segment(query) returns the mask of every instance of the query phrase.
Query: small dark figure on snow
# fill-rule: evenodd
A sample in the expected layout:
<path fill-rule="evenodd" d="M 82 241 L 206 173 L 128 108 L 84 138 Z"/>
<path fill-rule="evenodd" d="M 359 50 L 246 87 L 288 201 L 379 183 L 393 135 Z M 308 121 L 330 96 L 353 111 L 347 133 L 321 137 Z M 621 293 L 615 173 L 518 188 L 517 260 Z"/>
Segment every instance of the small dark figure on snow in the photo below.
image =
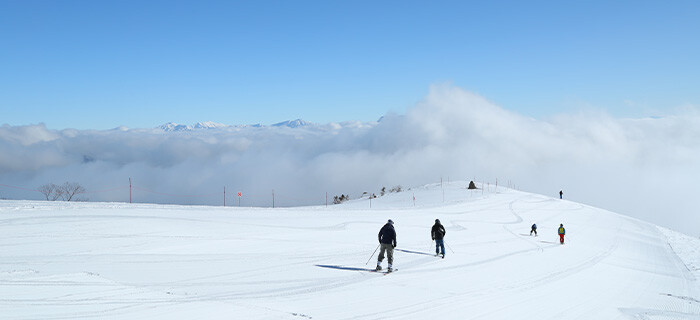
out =
<path fill-rule="evenodd" d="M 563 199 L 563 192 L 564 191 L 560 190 L 559 195 L 560 195 L 560 199 Z"/>
<path fill-rule="evenodd" d="M 436 219 L 434 224 L 431 230 L 431 236 L 434 241 L 435 239 L 436 247 L 436 256 L 441 254 L 444 259 L 445 255 L 444 237 L 446 233 L 444 226 L 440 223 L 439 219 Z"/>
<path fill-rule="evenodd" d="M 387 271 L 392 273 L 393 269 L 392 267 L 393 261 L 393 252 L 396 245 L 396 233 L 393 224 L 393 222 L 390 218 L 387 223 L 381 228 L 378 234 L 378 238 L 380 245 L 381 249 L 378 258 L 377 266 L 375 270 L 381 270 L 381 264 L 384 258 L 385 251 L 388 259 L 388 267 Z"/>
<path fill-rule="evenodd" d="M 533 224 L 531 227 L 530 235 L 534 234 L 533 233 L 533 231 L 536 237 L 537 235 L 537 228 L 536 224 Z"/>
<path fill-rule="evenodd" d="M 564 229 L 563 224 L 560 224 L 560 227 L 558 228 L 558 232 L 560 239 L 560 243 L 563 244 L 564 244 L 565 228 Z"/>

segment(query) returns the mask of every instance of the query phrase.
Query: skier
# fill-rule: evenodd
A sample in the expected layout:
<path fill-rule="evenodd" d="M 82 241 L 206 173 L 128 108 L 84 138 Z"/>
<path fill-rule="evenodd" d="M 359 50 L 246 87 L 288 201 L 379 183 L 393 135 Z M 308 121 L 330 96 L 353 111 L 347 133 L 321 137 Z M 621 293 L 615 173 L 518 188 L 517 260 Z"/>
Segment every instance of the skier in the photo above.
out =
<path fill-rule="evenodd" d="M 377 266 L 375 270 L 378 271 L 382 269 L 381 262 L 383 261 L 385 252 L 386 252 L 388 260 L 388 267 L 387 272 L 392 272 L 393 270 L 392 266 L 393 262 L 393 252 L 396 245 L 396 234 L 395 230 L 393 226 L 393 222 L 390 218 L 385 225 L 381 228 L 378 234 L 378 239 L 380 243 L 381 249 L 378 258 Z"/>
<path fill-rule="evenodd" d="M 563 226 L 563 224 L 560 224 L 560 227 L 558 229 L 558 233 L 560 237 L 560 242 L 563 246 L 564 243 L 565 229 Z"/>
<path fill-rule="evenodd" d="M 435 239 L 436 247 L 436 256 L 441 254 L 444 260 L 445 254 L 444 237 L 446 233 L 444 226 L 441 224 L 439 219 L 436 219 L 434 224 L 431 230 L 431 236 L 434 241 Z"/>
<path fill-rule="evenodd" d="M 563 192 L 564 191 L 560 190 L 559 195 L 560 195 L 560 199 L 563 199 Z"/>
<path fill-rule="evenodd" d="M 536 224 L 533 224 L 531 227 L 530 235 L 532 235 L 533 231 L 535 235 L 536 237 L 537 235 L 537 230 L 536 232 L 537 227 Z"/>

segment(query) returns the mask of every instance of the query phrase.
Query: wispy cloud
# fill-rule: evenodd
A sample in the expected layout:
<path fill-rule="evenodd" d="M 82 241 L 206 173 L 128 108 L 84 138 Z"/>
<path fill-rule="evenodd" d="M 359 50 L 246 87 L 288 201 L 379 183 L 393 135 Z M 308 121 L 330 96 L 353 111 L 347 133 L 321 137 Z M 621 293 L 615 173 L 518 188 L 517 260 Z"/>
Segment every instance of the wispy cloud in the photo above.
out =
<path fill-rule="evenodd" d="M 694 202 L 696 177 L 700 177 L 700 114 L 695 106 L 684 106 L 674 114 L 644 119 L 618 119 L 601 112 L 559 115 L 544 119 L 531 119 L 502 108 L 480 96 L 450 85 L 435 85 L 424 99 L 404 115 L 388 114 L 378 123 L 349 123 L 298 127 L 230 128 L 203 129 L 184 132 L 167 132 L 157 129 L 126 129 L 102 131 L 52 130 L 40 125 L 0 126 L 0 179 L 1 183 L 35 187 L 48 182 L 78 181 L 92 191 L 125 184 L 129 176 L 142 188 L 175 195 L 199 195 L 212 193 L 211 197 L 169 197 L 151 193 L 139 193 L 137 201 L 220 204 L 219 190 L 226 186 L 233 191 L 245 190 L 252 200 L 259 196 L 258 204 L 267 205 L 267 198 L 273 188 L 281 205 L 321 203 L 325 194 L 349 193 L 357 196 L 363 191 L 377 192 L 382 186 L 425 184 L 447 176 L 455 179 L 513 180 L 523 190 L 554 195 L 562 188 L 566 197 L 651 221 L 689 233 L 698 232 L 693 226 L 700 225 Z M 126 201 L 128 196 L 112 193 L 89 194 L 91 200 Z M 0 195 L 18 191 L 0 190 Z M 31 197 L 26 193 L 17 196 Z"/>

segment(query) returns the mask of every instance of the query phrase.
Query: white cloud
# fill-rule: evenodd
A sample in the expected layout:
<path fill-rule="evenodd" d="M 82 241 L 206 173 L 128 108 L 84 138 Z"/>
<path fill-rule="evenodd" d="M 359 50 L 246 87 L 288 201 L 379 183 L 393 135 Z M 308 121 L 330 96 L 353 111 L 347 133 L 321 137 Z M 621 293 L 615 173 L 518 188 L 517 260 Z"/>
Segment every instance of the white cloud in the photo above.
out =
<path fill-rule="evenodd" d="M 6 124 L 0 127 L 0 141 L 18 144 L 23 146 L 27 146 L 42 142 L 56 140 L 59 136 L 54 132 L 47 129 L 44 124 L 23 126 L 10 126 Z"/>
<path fill-rule="evenodd" d="M 33 187 L 49 182 L 78 181 L 90 190 L 103 190 L 126 185 L 129 177 L 142 188 L 172 195 L 208 195 L 204 197 L 177 197 L 139 191 L 136 201 L 221 204 L 219 193 L 225 185 L 231 194 L 243 190 L 249 205 L 270 205 L 271 192 L 275 190 L 277 205 L 322 203 L 326 191 L 331 195 L 343 193 L 359 196 L 363 191 L 376 192 L 383 186 L 418 185 L 437 181 L 442 176 L 457 179 L 511 180 L 524 190 L 553 195 L 562 188 L 568 198 L 644 219 L 690 233 L 698 233 L 699 218 L 694 207 L 695 178 L 700 176 L 700 116 L 697 108 L 689 106 L 659 118 L 619 119 L 600 112 L 559 115 L 543 120 L 528 118 L 502 108 L 475 94 L 447 85 L 432 86 L 429 95 L 404 115 L 388 114 L 378 123 L 349 122 L 293 128 L 222 127 L 181 132 L 166 132 L 154 129 L 126 129 L 102 131 L 50 130 L 41 125 L 0 128 L 0 183 Z M 128 192 L 119 189 L 113 192 L 87 194 L 91 200 L 128 201 Z M 17 197 L 39 196 L 0 189 L 0 195 L 13 193 Z"/>

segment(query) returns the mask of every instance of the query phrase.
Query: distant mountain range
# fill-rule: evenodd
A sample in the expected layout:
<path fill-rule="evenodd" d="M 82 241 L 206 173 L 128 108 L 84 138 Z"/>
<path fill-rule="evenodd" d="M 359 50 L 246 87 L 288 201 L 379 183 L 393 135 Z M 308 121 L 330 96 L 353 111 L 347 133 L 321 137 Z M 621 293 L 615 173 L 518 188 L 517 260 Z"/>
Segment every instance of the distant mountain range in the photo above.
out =
<path fill-rule="evenodd" d="M 189 125 L 179 124 L 172 122 L 167 123 L 157 127 L 157 128 L 167 132 L 192 131 L 198 130 L 217 129 L 235 128 L 252 127 L 265 127 L 261 124 L 247 125 L 228 125 L 214 122 L 210 121 L 204 122 L 199 122 L 193 125 Z"/>
<path fill-rule="evenodd" d="M 172 122 L 167 123 L 155 128 L 168 132 L 196 131 L 200 130 L 221 129 L 259 128 L 268 127 L 262 124 L 244 125 L 230 125 L 209 121 L 204 122 L 199 122 L 192 125 L 179 124 Z M 282 128 L 310 128 L 329 127 L 335 129 L 353 127 L 371 126 L 381 121 L 381 117 L 378 122 L 362 123 L 357 121 L 353 121 L 340 123 L 334 123 L 323 125 L 321 125 L 300 119 L 284 121 L 270 125 L 269 127 Z"/>

